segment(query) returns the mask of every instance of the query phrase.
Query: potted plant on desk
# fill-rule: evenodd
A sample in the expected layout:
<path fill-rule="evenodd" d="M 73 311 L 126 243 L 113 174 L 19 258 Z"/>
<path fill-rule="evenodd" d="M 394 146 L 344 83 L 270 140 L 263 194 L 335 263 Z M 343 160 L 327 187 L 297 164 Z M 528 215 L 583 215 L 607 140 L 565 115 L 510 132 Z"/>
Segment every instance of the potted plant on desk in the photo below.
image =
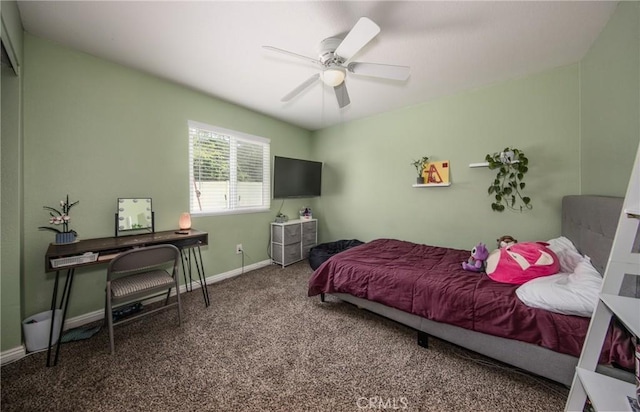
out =
<path fill-rule="evenodd" d="M 49 223 L 53 225 L 62 225 L 62 230 L 48 226 L 42 226 L 38 229 L 44 230 L 48 230 L 56 233 L 55 244 L 61 244 L 72 243 L 76 241 L 77 231 L 69 229 L 69 222 L 70 218 L 69 213 L 72 207 L 79 203 L 79 201 L 71 203 L 69 201 L 69 196 L 67 195 L 65 200 L 60 200 L 60 209 L 47 206 L 42 207 L 49 211 L 50 218 Z"/>

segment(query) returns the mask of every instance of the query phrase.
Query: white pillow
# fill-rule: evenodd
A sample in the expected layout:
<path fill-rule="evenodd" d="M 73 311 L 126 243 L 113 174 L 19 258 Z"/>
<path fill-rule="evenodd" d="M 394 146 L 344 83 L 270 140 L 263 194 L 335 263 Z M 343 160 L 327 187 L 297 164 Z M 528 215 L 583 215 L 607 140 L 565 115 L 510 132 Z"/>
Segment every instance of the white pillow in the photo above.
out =
<path fill-rule="evenodd" d="M 563 236 L 549 240 L 547 243 L 549 244 L 548 248 L 552 250 L 557 255 L 560 265 L 560 273 L 573 273 L 577 265 L 583 258 L 571 241 L 567 238 Z"/>
<path fill-rule="evenodd" d="M 603 279 L 591 263 L 589 258 L 584 257 L 577 264 L 573 273 L 563 273 L 537 278 L 527 282 L 520 286 L 516 291 L 517 296 L 525 305 L 535 308 L 544 309 L 556 313 L 586 317 L 591 317 L 597 302 Z"/>

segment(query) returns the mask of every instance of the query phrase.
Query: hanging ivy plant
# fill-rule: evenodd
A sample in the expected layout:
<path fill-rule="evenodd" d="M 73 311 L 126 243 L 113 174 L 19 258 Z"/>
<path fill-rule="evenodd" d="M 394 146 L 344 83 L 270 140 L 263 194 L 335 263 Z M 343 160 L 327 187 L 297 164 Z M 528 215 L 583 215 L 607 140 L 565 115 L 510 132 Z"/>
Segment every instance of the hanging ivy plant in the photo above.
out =
<path fill-rule="evenodd" d="M 485 159 L 488 163 L 489 170 L 499 169 L 494 181 L 488 189 L 489 195 L 494 195 L 495 200 L 491 205 L 492 210 L 499 212 L 503 211 L 507 208 L 520 212 L 532 209 L 531 201 L 530 197 L 524 196 L 523 191 L 526 186 L 524 178 L 528 170 L 528 159 L 521 150 L 507 147 L 501 152 L 491 155 L 487 154 Z"/>

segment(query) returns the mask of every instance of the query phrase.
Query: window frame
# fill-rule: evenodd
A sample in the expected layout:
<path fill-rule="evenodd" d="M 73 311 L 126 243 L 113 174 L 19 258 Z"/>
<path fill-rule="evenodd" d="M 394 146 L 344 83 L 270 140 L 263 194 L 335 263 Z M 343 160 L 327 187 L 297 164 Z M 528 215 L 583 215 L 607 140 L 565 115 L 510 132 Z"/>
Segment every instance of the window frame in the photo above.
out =
<path fill-rule="evenodd" d="M 207 124 L 198 121 L 188 120 L 188 150 L 189 186 L 189 209 L 192 216 L 211 216 L 269 212 L 271 205 L 271 170 L 270 139 L 263 137 Z M 262 200 L 261 206 L 238 207 L 237 201 L 231 202 L 229 208 L 217 210 L 198 210 L 194 171 L 194 140 L 191 132 L 192 128 L 228 137 L 229 141 L 229 179 L 229 198 L 233 200 L 238 192 L 237 167 L 237 141 L 244 141 L 252 144 L 261 145 L 263 150 L 262 159 Z"/>

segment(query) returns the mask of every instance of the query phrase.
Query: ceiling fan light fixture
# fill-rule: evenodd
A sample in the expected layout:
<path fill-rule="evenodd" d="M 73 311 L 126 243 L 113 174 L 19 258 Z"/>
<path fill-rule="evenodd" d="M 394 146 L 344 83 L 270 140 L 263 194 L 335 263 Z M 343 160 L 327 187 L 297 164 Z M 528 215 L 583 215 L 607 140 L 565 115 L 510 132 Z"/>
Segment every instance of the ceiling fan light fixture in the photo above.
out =
<path fill-rule="evenodd" d="M 316 82 L 320 77 L 325 85 L 332 88 L 337 100 L 340 110 L 350 104 L 350 100 L 345 79 L 348 71 L 356 75 L 361 75 L 391 80 L 406 81 L 410 74 L 410 68 L 405 66 L 390 65 L 361 62 L 349 62 L 351 58 L 360 52 L 380 31 L 379 26 L 366 17 L 362 17 L 345 36 L 325 38 L 319 45 L 319 58 L 315 59 L 270 46 L 263 46 L 265 49 L 306 60 L 318 66 L 321 69 L 283 97 L 280 101 L 287 102 L 293 99 Z"/>
<path fill-rule="evenodd" d="M 339 85 L 344 81 L 346 74 L 345 69 L 338 67 L 331 67 L 324 70 L 322 75 L 322 79 L 325 84 L 331 87 L 335 87 Z"/>

